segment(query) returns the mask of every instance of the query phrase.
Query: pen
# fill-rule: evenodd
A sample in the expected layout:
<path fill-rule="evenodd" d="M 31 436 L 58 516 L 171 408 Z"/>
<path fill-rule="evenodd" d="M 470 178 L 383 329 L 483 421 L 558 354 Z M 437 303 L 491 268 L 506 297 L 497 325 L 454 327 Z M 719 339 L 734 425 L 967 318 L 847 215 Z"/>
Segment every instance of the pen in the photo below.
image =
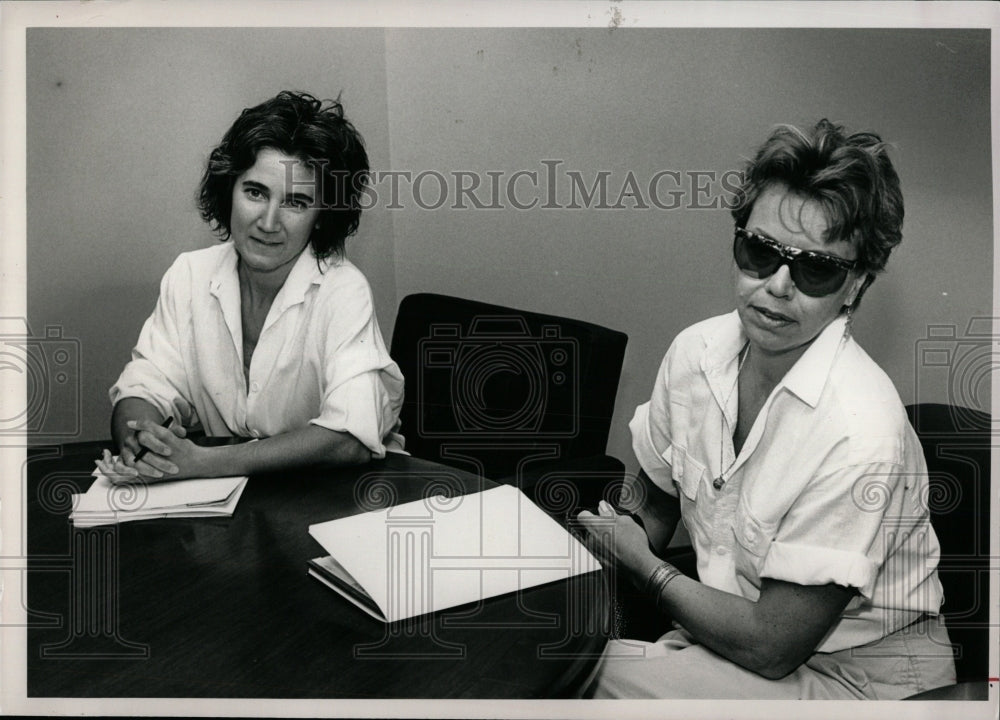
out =
<path fill-rule="evenodd" d="M 137 462 L 142 459 L 147 452 L 148 452 L 149 448 L 144 446 L 140 450 L 134 457 L 133 463 Z M 162 424 L 162 428 L 167 428 L 172 424 L 173 420 L 173 416 L 169 416 Z"/>

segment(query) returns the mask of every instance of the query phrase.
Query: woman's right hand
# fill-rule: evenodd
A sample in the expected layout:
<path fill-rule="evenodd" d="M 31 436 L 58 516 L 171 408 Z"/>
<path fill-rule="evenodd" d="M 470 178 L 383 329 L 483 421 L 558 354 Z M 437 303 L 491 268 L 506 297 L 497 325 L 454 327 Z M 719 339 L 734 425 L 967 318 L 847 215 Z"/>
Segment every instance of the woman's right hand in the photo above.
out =
<path fill-rule="evenodd" d="M 126 466 L 119 456 L 113 456 L 108 449 L 103 449 L 101 458 L 96 460 L 96 464 L 101 473 L 108 478 L 111 482 L 116 484 L 123 483 L 131 483 L 141 481 L 138 472 L 135 468 Z"/>
<path fill-rule="evenodd" d="M 680 506 L 678 498 L 667 493 L 655 485 L 644 471 L 640 470 L 637 475 L 627 474 L 624 480 L 622 495 L 619 502 L 622 511 L 629 513 L 638 519 L 647 537 L 650 549 L 658 556 L 663 557 L 681 518 Z"/>

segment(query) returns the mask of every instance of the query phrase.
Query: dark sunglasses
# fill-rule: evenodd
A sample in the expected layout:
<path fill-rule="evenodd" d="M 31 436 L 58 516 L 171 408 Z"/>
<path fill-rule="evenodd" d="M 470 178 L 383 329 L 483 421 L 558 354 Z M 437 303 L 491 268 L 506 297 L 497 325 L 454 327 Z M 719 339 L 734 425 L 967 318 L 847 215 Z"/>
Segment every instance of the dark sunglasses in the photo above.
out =
<path fill-rule="evenodd" d="M 783 265 L 787 264 L 793 283 L 799 291 L 810 297 L 822 297 L 838 291 L 843 285 L 849 273 L 858 266 L 858 261 L 852 261 L 826 254 L 794 248 L 743 228 L 736 227 L 733 254 L 737 265 L 743 273 L 756 279 L 763 279 L 772 275 Z"/>

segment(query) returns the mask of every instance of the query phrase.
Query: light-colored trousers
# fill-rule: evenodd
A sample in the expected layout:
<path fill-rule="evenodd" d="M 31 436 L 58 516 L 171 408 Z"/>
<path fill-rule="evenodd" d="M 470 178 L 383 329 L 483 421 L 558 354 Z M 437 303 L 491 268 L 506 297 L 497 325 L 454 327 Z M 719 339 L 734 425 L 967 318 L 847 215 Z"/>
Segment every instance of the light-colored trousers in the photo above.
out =
<path fill-rule="evenodd" d="M 752 699 L 876 699 L 897 700 L 916 693 L 955 682 L 955 666 L 943 617 L 929 617 L 869 644 L 832 653 L 818 652 L 791 674 L 779 680 L 769 680 L 730 662 L 695 642 L 685 630 L 672 630 L 653 643 L 633 640 L 612 640 L 608 644 L 585 696 L 597 698 Z"/>

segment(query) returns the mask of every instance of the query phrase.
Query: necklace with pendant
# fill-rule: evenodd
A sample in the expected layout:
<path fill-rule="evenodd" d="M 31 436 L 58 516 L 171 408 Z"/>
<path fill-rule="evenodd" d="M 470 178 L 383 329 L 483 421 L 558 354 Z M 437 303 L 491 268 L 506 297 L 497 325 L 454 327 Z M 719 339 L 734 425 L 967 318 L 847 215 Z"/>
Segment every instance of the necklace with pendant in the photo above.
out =
<path fill-rule="evenodd" d="M 740 377 L 742 370 L 750 351 L 749 340 L 747 340 L 740 352 L 737 373 L 732 387 L 722 407 L 722 411 L 720 419 L 720 457 L 718 466 L 721 470 L 724 460 L 725 420 L 725 410 L 734 393 L 738 387 Z M 735 456 L 733 462 L 713 482 L 713 486 L 715 490 L 721 490 L 724 485 L 728 480 L 727 475 L 735 464 L 737 459 Z"/>

